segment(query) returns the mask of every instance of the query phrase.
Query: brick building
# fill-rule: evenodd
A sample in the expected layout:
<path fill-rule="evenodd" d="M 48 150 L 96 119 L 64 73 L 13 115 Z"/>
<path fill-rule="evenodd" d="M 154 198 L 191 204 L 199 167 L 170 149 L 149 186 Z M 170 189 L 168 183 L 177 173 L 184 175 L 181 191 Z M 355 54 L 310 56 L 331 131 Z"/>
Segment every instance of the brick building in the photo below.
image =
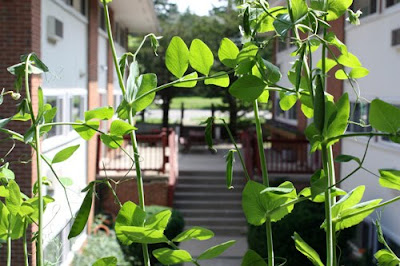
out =
<path fill-rule="evenodd" d="M 36 75 L 29 80 L 32 96 L 35 100 L 39 84 L 43 88 L 46 101 L 58 108 L 55 121 L 73 121 L 82 118 L 85 110 L 106 105 L 117 106 L 122 98 L 112 61 L 112 57 L 105 28 L 105 20 L 100 0 L 0 0 L 0 87 L 12 90 L 14 77 L 7 72 L 7 67 L 19 62 L 21 55 L 34 51 L 49 68 L 50 72 L 40 76 Z M 72 211 L 76 213 L 83 198 L 81 191 L 89 181 L 94 180 L 96 172 L 96 140 L 85 142 L 69 127 L 57 127 L 43 140 L 42 149 L 47 157 L 51 157 L 60 150 L 68 146 L 80 144 L 80 148 L 71 159 L 61 164 L 55 169 L 60 176 L 66 176 L 73 179 L 73 184 L 68 190 Z M 155 32 L 159 29 L 152 0 L 114 0 L 110 5 L 110 13 L 117 53 L 119 56 L 127 50 L 127 33 Z M 66 264 L 71 260 L 71 251 L 80 248 L 86 237 L 85 233 L 75 239 L 73 244 L 67 240 L 69 229 L 70 214 L 62 187 L 54 180 L 53 185 L 46 188 L 46 193 L 55 198 L 55 204 L 49 205 L 45 213 L 45 220 L 50 222 L 45 229 L 45 256 L 51 257 L 55 246 L 61 249 L 59 262 Z M 23 164 L 11 164 L 23 193 L 31 195 L 32 187 L 36 179 L 36 167 L 33 161 Z M 33 152 L 27 145 L 17 144 L 8 161 L 27 161 Z M 5 101 L 0 107 L 0 118 L 10 117 L 16 113 L 16 102 Z M 22 244 L 18 241 L 13 242 L 13 265 L 23 265 Z M 22 133 L 29 129 L 29 123 L 10 123 L 11 128 Z M 54 177 L 49 169 L 44 167 L 44 175 L 52 181 Z M 0 147 L 1 157 L 5 154 L 9 147 L 4 143 Z M 5 252 L 0 252 L 0 264 L 5 263 Z M 28 251 L 33 253 L 34 246 L 30 245 Z"/>

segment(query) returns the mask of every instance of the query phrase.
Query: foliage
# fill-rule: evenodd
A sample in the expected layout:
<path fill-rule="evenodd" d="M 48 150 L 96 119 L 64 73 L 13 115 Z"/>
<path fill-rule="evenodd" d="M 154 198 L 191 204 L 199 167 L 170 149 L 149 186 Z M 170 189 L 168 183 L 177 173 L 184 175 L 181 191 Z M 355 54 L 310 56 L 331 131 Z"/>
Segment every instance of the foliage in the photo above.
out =
<path fill-rule="evenodd" d="M 165 229 L 164 233 L 170 241 L 183 231 L 184 227 L 184 220 L 183 216 L 179 211 L 172 209 L 171 216 Z M 140 244 L 135 243 L 128 245 L 124 245 L 120 242 L 119 242 L 127 260 L 136 265 L 143 261 L 143 255 L 142 248 Z M 146 216 L 149 217 L 157 213 L 159 213 L 165 210 L 168 210 L 168 208 L 159 206 L 148 206 L 146 209 Z M 161 244 L 155 244 L 149 245 L 149 250 L 151 255 L 153 250 L 168 247 L 168 245 L 160 243 Z M 151 261 L 152 265 L 158 262 L 157 261 L 154 256 L 151 256 Z"/>
<path fill-rule="evenodd" d="M 277 257 L 281 257 L 287 259 L 287 265 L 309 265 L 309 260 L 295 248 L 294 241 L 289 241 L 295 232 L 303 238 L 307 244 L 313 248 L 321 256 L 321 260 L 325 261 L 325 246 L 320 244 L 325 242 L 325 236 L 324 231 L 319 228 L 323 221 L 324 213 L 324 207 L 320 204 L 307 201 L 296 204 L 291 214 L 285 217 L 278 223 L 273 224 L 273 231 L 280 233 L 275 235 L 274 242 L 274 250 Z M 263 258 L 267 257 L 266 247 L 267 245 L 265 237 L 265 226 L 257 226 L 249 225 L 248 235 L 247 233 L 249 248 L 257 252 Z M 350 255 L 351 250 L 348 248 L 347 241 L 351 239 L 355 236 L 356 228 L 351 228 L 340 233 L 338 241 L 338 245 L 342 253 L 341 259 L 347 260 L 346 256 Z"/>
<path fill-rule="evenodd" d="M 80 266 L 87 265 L 91 265 L 100 258 L 110 256 L 117 258 L 118 264 L 122 266 L 124 265 L 128 266 L 130 265 L 134 265 L 132 261 L 125 260 L 123 251 L 119 245 L 114 231 L 110 229 L 110 236 L 100 230 L 97 234 L 89 236 L 86 244 L 81 253 L 76 253 L 72 265 Z"/>

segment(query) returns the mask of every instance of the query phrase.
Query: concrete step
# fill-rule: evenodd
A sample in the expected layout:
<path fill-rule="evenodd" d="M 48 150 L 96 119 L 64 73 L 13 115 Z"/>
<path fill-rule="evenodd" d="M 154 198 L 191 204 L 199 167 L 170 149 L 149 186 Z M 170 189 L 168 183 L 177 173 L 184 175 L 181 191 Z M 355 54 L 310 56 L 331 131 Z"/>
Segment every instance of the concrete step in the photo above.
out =
<path fill-rule="evenodd" d="M 212 193 L 228 193 L 241 192 L 243 189 L 243 185 L 237 185 L 232 189 L 228 189 L 226 185 L 227 184 L 178 184 L 175 190 L 176 193 L 181 192 L 202 192 L 204 191 Z"/>
<path fill-rule="evenodd" d="M 199 209 L 201 210 L 193 209 L 180 209 L 179 211 L 186 217 L 194 218 L 199 217 L 218 217 L 216 216 L 227 218 L 243 218 L 245 217 L 243 212 L 239 209 L 228 209 L 222 208 L 220 209 Z"/>
<path fill-rule="evenodd" d="M 212 209 L 216 210 L 225 209 L 234 209 L 241 210 L 242 206 L 241 204 L 241 200 L 219 200 L 213 201 L 205 199 L 206 200 L 201 201 L 197 200 L 179 199 L 178 200 L 175 196 L 174 200 L 174 204 L 175 208 L 179 210 L 182 209 L 190 209 L 205 210 Z"/>
<path fill-rule="evenodd" d="M 226 225 L 233 226 L 246 226 L 247 224 L 246 219 L 244 218 L 233 218 L 227 219 L 223 217 L 219 217 L 218 216 L 214 217 L 185 217 L 185 224 L 188 226 L 200 226 L 208 228 L 210 226 L 228 226 Z"/>
<path fill-rule="evenodd" d="M 210 201 L 231 200 L 236 200 L 240 201 L 241 199 L 241 192 L 229 192 L 231 191 L 226 192 L 216 193 L 204 191 L 200 192 L 177 192 L 179 191 L 175 192 L 174 200 L 176 201 L 183 200 L 191 200 L 206 201 Z"/>

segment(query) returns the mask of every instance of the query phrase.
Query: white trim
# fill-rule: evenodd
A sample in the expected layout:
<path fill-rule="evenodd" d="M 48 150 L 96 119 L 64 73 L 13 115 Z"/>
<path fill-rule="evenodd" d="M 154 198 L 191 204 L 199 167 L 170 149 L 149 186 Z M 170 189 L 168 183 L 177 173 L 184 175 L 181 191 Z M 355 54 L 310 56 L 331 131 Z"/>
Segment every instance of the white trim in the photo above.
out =
<path fill-rule="evenodd" d="M 298 120 L 296 119 L 290 119 L 281 117 L 277 115 L 275 116 L 275 120 L 292 126 L 297 126 L 298 124 Z M 294 106 L 293 108 L 295 108 Z"/>
<path fill-rule="evenodd" d="M 106 38 L 108 41 L 108 35 L 106 31 L 99 27 L 98 28 L 98 32 L 99 36 Z"/>
<path fill-rule="evenodd" d="M 83 15 L 72 6 L 67 5 L 66 3 L 61 0 L 51 0 L 60 7 L 83 23 L 88 24 L 88 19 L 87 17 Z"/>

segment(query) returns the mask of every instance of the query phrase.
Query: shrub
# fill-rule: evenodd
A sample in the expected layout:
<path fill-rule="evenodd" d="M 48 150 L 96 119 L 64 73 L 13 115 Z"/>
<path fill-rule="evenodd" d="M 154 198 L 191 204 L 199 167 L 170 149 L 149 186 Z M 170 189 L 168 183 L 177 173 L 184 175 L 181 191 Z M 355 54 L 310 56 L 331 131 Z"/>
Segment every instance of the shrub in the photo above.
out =
<path fill-rule="evenodd" d="M 184 227 L 184 219 L 182 214 L 176 210 L 172 209 L 172 214 L 164 233 L 167 238 L 171 240 L 183 231 Z M 134 243 L 128 246 L 123 245 L 119 242 L 126 259 L 134 265 L 143 265 L 143 258 L 142 245 L 138 243 Z M 151 265 L 161 265 L 156 258 L 152 255 L 152 251 L 160 248 L 164 248 L 169 247 L 168 245 L 163 243 L 157 244 L 149 244 L 148 247 L 150 255 Z M 147 217 L 160 212 L 169 208 L 160 206 L 153 205 L 155 206 L 148 206 L 146 209 Z"/>
<path fill-rule="evenodd" d="M 312 201 L 305 201 L 297 204 L 292 213 L 284 218 L 279 223 L 275 223 L 271 226 L 274 232 L 274 248 L 275 256 L 287 259 L 285 266 L 290 265 L 309 265 L 310 263 L 308 259 L 296 249 L 294 242 L 291 238 L 295 231 L 312 247 L 320 254 L 322 260 L 325 260 L 325 232 L 320 227 L 324 219 L 324 205 L 311 202 Z M 267 247 L 265 225 L 259 226 L 249 225 L 248 236 L 248 240 L 249 248 L 257 252 L 263 258 L 267 258 Z M 338 239 L 338 254 L 341 255 L 342 260 L 346 260 L 350 251 L 347 247 L 347 241 L 355 236 L 355 227 L 352 228 L 342 231 Z"/>

